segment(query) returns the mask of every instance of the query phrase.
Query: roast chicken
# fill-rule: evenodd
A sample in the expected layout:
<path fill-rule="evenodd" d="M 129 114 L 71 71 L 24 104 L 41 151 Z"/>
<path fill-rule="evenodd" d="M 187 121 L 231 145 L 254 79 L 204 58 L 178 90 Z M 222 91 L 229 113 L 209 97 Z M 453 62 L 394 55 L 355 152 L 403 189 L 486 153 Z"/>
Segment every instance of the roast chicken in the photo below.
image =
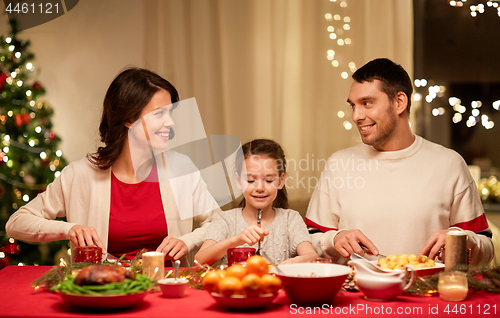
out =
<path fill-rule="evenodd" d="M 104 285 L 110 283 L 123 282 L 127 277 L 135 281 L 135 274 L 131 271 L 119 266 L 98 265 L 94 265 L 83 268 L 76 277 L 74 283 L 79 286 L 88 285 Z"/>

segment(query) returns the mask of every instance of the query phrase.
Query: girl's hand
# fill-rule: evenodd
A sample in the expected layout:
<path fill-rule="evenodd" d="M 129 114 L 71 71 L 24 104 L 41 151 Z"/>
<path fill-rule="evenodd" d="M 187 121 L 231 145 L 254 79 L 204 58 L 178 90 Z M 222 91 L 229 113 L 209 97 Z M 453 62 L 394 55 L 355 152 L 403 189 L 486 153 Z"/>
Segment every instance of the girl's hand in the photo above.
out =
<path fill-rule="evenodd" d="M 107 251 L 97 233 L 94 228 L 77 224 L 72 227 L 68 232 L 67 237 L 74 245 L 78 247 L 83 246 L 97 246 L 101 248 L 103 253 L 106 255 Z"/>
<path fill-rule="evenodd" d="M 165 254 L 167 260 L 178 260 L 188 252 L 188 248 L 186 244 L 182 240 L 167 236 L 158 247 L 156 251 L 161 252 Z"/>
<path fill-rule="evenodd" d="M 269 235 L 269 232 L 262 229 L 256 225 L 251 225 L 238 235 L 237 238 L 241 244 L 237 244 L 240 245 L 246 243 L 250 246 L 255 245 L 257 242 L 262 241 L 265 236 Z"/>
<path fill-rule="evenodd" d="M 294 260 L 294 258 L 290 258 L 280 263 L 279 265 L 289 264 L 296 263 Z"/>

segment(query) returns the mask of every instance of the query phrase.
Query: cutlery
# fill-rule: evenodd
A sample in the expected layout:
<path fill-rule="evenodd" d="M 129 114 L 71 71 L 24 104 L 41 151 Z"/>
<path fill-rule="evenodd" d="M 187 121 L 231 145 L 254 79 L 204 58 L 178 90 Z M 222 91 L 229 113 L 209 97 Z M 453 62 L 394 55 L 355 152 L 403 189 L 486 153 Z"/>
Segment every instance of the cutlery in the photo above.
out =
<path fill-rule="evenodd" d="M 180 260 L 177 260 L 173 263 L 175 271 L 174 276 L 174 283 L 178 282 L 177 281 L 179 268 L 180 264 Z"/>
<path fill-rule="evenodd" d="M 353 253 L 350 258 L 354 261 L 359 260 L 363 261 L 366 266 L 367 267 L 368 267 L 375 272 L 382 273 L 393 273 L 393 271 L 391 270 L 382 269 L 381 267 L 377 266 L 367 259 L 360 255 L 356 253 Z"/>
<path fill-rule="evenodd" d="M 361 248 L 362 248 L 364 252 L 370 255 L 371 255 L 381 258 L 387 258 L 387 256 L 383 254 L 379 253 L 378 255 L 374 255 L 372 251 L 367 247 L 363 244 L 361 243 L 359 244 Z"/>
<path fill-rule="evenodd" d="M 262 213 L 262 209 L 258 209 L 257 218 L 257 224 L 260 229 L 261 227 L 261 221 Z M 256 255 L 261 255 L 260 251 L 261 247 L 261 242 L 259 239 L 258 244 L 258 248 L 256 252 Z"/>

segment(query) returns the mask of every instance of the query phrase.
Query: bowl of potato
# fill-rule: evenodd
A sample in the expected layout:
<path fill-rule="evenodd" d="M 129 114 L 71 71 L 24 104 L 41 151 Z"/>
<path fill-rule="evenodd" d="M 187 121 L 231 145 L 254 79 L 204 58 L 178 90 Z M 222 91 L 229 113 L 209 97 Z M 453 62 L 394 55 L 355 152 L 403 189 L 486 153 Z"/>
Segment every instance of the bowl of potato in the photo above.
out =
<path fill-rule="evenodd" d="M 424 255 L 418 257 L 414 254 L 403 254 L 399 255 L 395 254 L 391 254 L 385 258 L 381 258 L 377 261 L 370 261 L 374 264 L 385 270 L 398 271 L 404 271 L 406 265 L 410 265 L 414 268 L 416 272 L 416 276 L 424 276 L 431 275 L 444 270 L 445 265 L 442 263 L 436 262 Z"/>

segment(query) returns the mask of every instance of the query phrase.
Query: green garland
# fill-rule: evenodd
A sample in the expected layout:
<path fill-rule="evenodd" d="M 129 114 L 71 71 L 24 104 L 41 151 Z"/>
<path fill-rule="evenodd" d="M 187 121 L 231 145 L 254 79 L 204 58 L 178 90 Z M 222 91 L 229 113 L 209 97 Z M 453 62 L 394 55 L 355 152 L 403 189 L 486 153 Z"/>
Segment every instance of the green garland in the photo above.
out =
<path fill-rule="evenodd" d="M 500 266 L 492 267 L 486 267 L 484 266 L 478 267 L 462 265 L 453 269 L 455 270 L 467 272 L 468 286 L 470 291 L 479 291 L 496 293 L 500 293 Z M 437 288 L 439 277 L 439 273 L 433 275 L 422 277 L 417 277 L 413 285 L 408 289 L 406 293 L 413 295 L 426 296 L 437 295 Z"/>

